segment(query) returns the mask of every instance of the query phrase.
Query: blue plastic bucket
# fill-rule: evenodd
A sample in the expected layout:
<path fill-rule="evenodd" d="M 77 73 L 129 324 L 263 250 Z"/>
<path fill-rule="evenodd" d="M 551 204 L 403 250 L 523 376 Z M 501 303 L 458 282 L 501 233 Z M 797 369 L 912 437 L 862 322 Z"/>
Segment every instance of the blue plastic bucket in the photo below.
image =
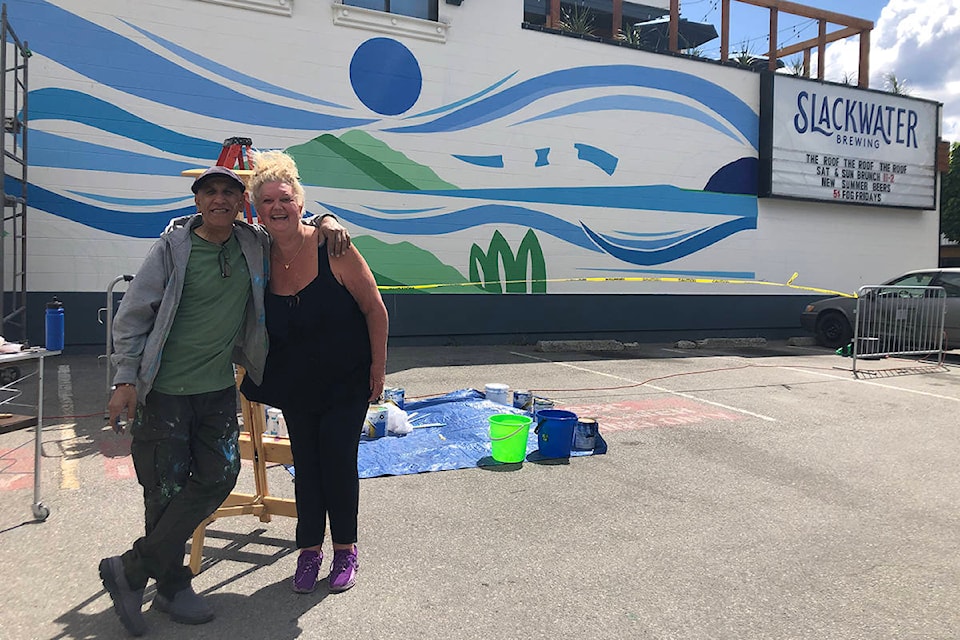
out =
<path fill-rule="evenodd" d="M 545 458 L 568 458 L 571 453 L 571 448 L 575 427 L 578 421 L 578 416 L 573 412 L 555 409 L 544 409 L 536 412 L 539 450 L 540 455 Z"/>

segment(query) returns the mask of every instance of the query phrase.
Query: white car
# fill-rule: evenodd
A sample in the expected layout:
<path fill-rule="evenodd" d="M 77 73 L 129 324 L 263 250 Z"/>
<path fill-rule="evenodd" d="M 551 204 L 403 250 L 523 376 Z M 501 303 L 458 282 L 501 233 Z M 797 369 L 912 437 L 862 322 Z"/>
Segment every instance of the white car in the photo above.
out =
<path fill-rule="evenodd" d="M 823 346 L 835 348 L 847 345 L 852 340 L 857 298 L 841 297 L 828 298 L 807 305 L 801 316 L 801 326 L 815 334 L 818 342 Z M 912 271 L 883 283 L 884 286 L 920 286 L 924 287 L 937 286 L 944 288 L 946 295 L 946 314 L 944 323 L 945 337 L 944 349 L 960 348 L 960 268 L 938 268 L 934 269 Z"/>

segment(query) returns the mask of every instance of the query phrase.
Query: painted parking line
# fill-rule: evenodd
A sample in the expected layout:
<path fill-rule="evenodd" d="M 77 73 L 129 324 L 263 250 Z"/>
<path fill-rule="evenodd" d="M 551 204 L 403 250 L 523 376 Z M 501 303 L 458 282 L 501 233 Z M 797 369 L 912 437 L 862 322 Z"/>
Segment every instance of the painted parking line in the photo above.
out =
<path fill-rule="evenodd" d="M 792 371 L 799 371 L 816 376 L 853 383 L 866 386 L 874 386 L 889 390 L 897 391 L 934 398 L 936 399 L 956 402 L 960 402 L 960 397 L 954 396 L 948 396 L 920 390 L 900 387 L 890 384 L 873 381 L 854 378 L 852 375 L 837 375 L 809 369 L 801 366 L 793 367 L 784 366 L 783 369 L 788 369 Z"/>
<path fill-rule="evenodd" d="M 671 390 L 651 384 L 612 374 L 565 362 L 558 362 L 524 353 L 510 352 L 511 354 L 539 361 L 611 378 L 639 386 L 652 389 L 678 397 L 709 405 L 740 414 L 746 415 L 770 422 L 778 422 L 775 418 L 729 405 L 696 397 L 691 394 Z"/>
<path fill-rule="evenodd" d="M 590 417 L 596 419 L 602 432 L 624 431 L 650 428 L 682 426 L 702 423 L 716 420 L 735 421 L 744 419 L 742 415 L 683 398 L 670 397 L 633 401 L 622 401 L 598 404 L 563 406 L 564 410 L 571 411 L 581 417 Z"/>
<path fill-rule="evenodd" d="M 60 485 L 62 489 L 79 489 L 80 485 L 78 471 L 78 458 L 71 454 L 76 438 L 75 423 L 63 424 L 61 430 L 63 446 L 63 454 L 60 459 L 61 473 Z M 71 370 L 69 365 L 58 365 L 58 398 L 62 416 L 74 416 L 74 409 Z"/>
<path fill-rule="evenodd" d="M 29 488 L 33 486 L 34 453 L 32 447 L 23 446 L 15 449 L 8 449 L 0 450 L 0 490 L 12 490 Z"/>

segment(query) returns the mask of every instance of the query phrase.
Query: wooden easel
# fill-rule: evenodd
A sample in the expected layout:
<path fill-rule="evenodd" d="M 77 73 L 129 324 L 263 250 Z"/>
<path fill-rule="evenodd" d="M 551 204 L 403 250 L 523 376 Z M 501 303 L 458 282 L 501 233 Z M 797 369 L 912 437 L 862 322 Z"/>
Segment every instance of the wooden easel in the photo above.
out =
<path fill-rule="evenodd" d="M 297 517 L 296 500 L 269 496 L 266 472 L 267 463 L 293 464 L 289 440 L 285 438 L 270 438 L 264 441 L 265 411 L 263 404 L 251 402 L 241 395 L 241 406 L 243 426 L 239 435 L 240 457 L 253 462 L 254 484 L 254 494 L 233 491 L 219 508 L 195 529 L 192 540 L 189 565 L 194 575 L 200 573 L 203 543 L 207 526 L 218 518 L 241 515 L 253 515 L 259 517 L 261 522 L 270 522 L 272 515 Z M 238 366 L 236 381 L 238 388 L 245 372 Z"/>

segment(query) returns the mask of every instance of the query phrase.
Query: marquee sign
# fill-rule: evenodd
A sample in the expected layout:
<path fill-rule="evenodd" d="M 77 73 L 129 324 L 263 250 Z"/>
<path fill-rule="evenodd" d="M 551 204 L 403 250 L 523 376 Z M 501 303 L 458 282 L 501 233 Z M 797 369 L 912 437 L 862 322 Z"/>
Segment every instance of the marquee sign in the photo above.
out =
<path fill-rule="evenodd" d="M 764 74 L 761 83 L 761 172 L 760 195 L 801 198 L 862 205 L 931 209 L 935 208 L 936 184 L 936 146 L 939 133 L 939 103 L 841 85 L 826 84 L 780 74 Z"/>

